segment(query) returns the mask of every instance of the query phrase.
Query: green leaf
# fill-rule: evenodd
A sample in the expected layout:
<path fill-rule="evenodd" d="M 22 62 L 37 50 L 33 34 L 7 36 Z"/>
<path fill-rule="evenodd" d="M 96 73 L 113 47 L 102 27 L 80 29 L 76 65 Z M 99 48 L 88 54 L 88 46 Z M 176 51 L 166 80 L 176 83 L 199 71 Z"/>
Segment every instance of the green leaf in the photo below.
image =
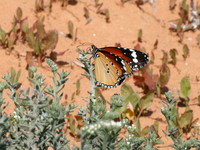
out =
<path fill-rule="evenodd" d="M 34 52 L 37 54 L 42 54 L 41 47 L 41 43 L 39 38 L 37 36 L 35 42 Z"/>
<path fill-rule="evenodd" d="M 79 95 L 80 93 L 80 80 L 81 79 L 77 80 L 76 85 L 76 95 Z"/>
<path fill-rule="evenodd" d="M 15 82 L 18 82 L 19 80 L 19 78 L 21 74 L 21 70 L 19 70 L 16 75 L 15 80 Z"/>
<path fill-rule="evenodd" d="M 181 116 L 179 119 L 179 126 L 182 128 L 186 128 L 187 126 L 192 124 L 193 116 L 193 111 L 191 110 L 187 110 L 189 111 L 185 111 Z"/>
<path fill-rule="evenodd" d="M 58 41 L 58 32 L 55 30 L 51 30 L 53 31 L 49 31 L 42 40 L 42 44 L 41 48 L 43 52 L 43 53 L 47 51 L 47 50 L 51 50 L 55 49 L 56 46 Z"/>
<path fill-rule="evenodd" d="M 200 94 L 198 97 L 198 106 L 200 106 Z"/>
<path fill-rule="evenodd" d="M 141 131 L 141 127 L 139 118 L 137 118 L 136 121 L 136 130 L 139 134 Z"/>
<path fill-rule="evenodd" d="M 155 59 L 155 55 L 153 51 L 151 51 L 150 59 L 150 63 L 153 64 Z"/>
<path fill-rule="evenodd" d="M 133 108 L 134 113 L 136 116 L 139 112 L 138 105 L 140 101 L 140 98 L 138 94 L 133 91 L 132 87 L 127 85 L 123 85 L 121 88 L 121 93 L 123 101 L 124 99 L 123 103 L 123 106 L 125 107 L 121 108 L 121 110 L 125 110 L 127 105 L 128 105 L 130 102 Z"/>
<path fill-rule="evenodd" d="M 15 78 L 16 74 L 16 73 L 13 67 L 11 67 L 11 80 L 13 83 Z"/>
<path fill-rule="evenodd" d="M 177 53 L 178 55 L 178 51 L 175 49 L 170 49 L 170 52 L 169 53 L 172 60 L 172 64 L 175 65 L 176 65 L 177 60 L 176 57 Z"/>
<path fill-rule="evenodd" d="M 22 16 L 22 9 L 19 7 L 18 7 L 16 12 L 17 16 L 16 16 L 18 20 L 21 20 Z"/>
<path fill-rule="evenodd" d="M 160 87 L 164 87 L 168 82 L 170 78 L 170 71 L 169 67 L 165 64 L 163 64 L 160 69 L 160 76 L 159 80 L 160 84 Z"/>
<path fill-rule="evenodd" d="M 134 94 L 134 92 L 131 86 L 127 85 L 123 84 L 125 85 L 122 85 L 121 90 L 121 95 L 123 99 L 127 99 L 133 92 Z"/>
<path fill-rule="evenodd" d="M 188 6 L 187 7 L 186 1 L 188 0 L 182 0 L 181 7 L 182 9 L 186 10 Z"/>
<path fill-rule="evenodd" d="M 180 88 L 181 92 L 180 90 L 180 96 L 185 99 L 187 99 L 189 96 L 191 91 L 191 87 L 190 82 L 188 77 L 184 77 L 184 79 L 183 77 L 180 84 Z"/>
<path fill-rule="evenodd" d="M 176 0 L 170 0 L 169 4 L 170 2 L 169 6 L 170 10 L 173 10 L 176 6 Z"/>
<path fill-rule="evenodd" d="M 103 95 L 100 89 L 98 88 L 95 89 L 95 93 L 96 95 L 94 96 L 99 97 L 100 97 L 104 104 L 106 103 L 106 100 Z"/>
<path fill-rule="evenodd" d="M 46 35 L 46 33 L 44 27 L 44 22 L 43 24 L 44 18 L 40 18 L 42 19 L 38 19 L 35 23 L 35 24 L 37 31 L 37 36 L 41 39 L 43 39 Z"/>
<path fill-rule="evenodd" d="M 118 113 L 120 115 L 127 109 L 127 105 L 123 106 L 119 108 L 115 109 L 114 113 L 115 112 Z"/>
<path fill-rule="evenodd" d="M 152 126 L 156 132 L 157 134 L 159 130 L 159 121 L 155 121 L 153 125 Z"/>
<path fill-rule="evenodd" d="M 72 38 L 73 38 L 74 26 L 72 22 L 73 21 L 68 21 L 68 25 L 69 37 Z"/>
<path fill-rule="evenodd" d="M 84 9 L 84 17 L 87 19 L 91 18 L 90 17 L 89 11 L 86 7 L 82 8 Z"/>
<path fill-rule="evenodd" d="M 28 21 L 27 19 L 23 21 L 21 25 L 21 29 L 25 34 L 27 32 L 29 28 Z"/>
<path fill-rule="evenodd" d="M 110 21 L 110 14 L 108 9 L 100 9 L 100 6 L 97 12 L 98 13 L 106 17 L 105 18 L 105 19 L 108 24 Z M 103 4 L 103 3 L 102 2 L 102 4 Z"/>
<path fill-rule="evenodd" d="M 177 24 L 177 33 L 180 33 L 182 30 L 182 26 L 183 22 L 182 19 L 179 19 L 178 23 Z"/>
<path fill-rule="evenodd" d="M 148 93 L 140 99 L 139 106 L 141 110 L 142 111 L 146 109 L 152 104 L 154 95 L 154 91 L 151 91 Z"/>
<path fill-rule="evenodd" d="M 75 99 L 75 92 L 73 92 L 71 96 L 71 101 L 74 101 Z"/>
<path fill-rule="evenodd" d="M 155 76 L 153 76 L 151 72 L 148 70 L 146 71 L 145 71 L 143 75 L 144 77 L 144 82 L 146 86 L 147 86 L 149 90 L 156 90 L 157 80 L 156 82 Z"/>
<path fill-rule="evenodd" d="M 149 126 L 144 127 L 146 128 L 141 129 L 141 126 L 139 118 L 137 118 L 136 121 L 136 133 L 137 135 L 135 136 L 139 136 L 139 137 L 147 135 L 147 133 L 148 133 L 150 128 L 149 127 Z"/>
<path fill-rule="evenodd" d="M 163 53 L 162 64 L 167 64 L 168 62 L 168 57 L 169 59 L 168 52 L 164 51 L 163 51 Z"/>
<path fill-rule="evenodd" d="M 44 0 L 36 0 L 35 3 L 35 10 L 36 12 L 40 12 L 40 11 L 44 10 Z"/>
<path fill-rule="evenodd" d="M 15 69 L 12 67 L 11 68 L 11 72 L 10 70 L 11 78 L 12 83 L 17 83 L 19 79 L 20 73 L 21 75 L 21 70 L 20 70 L 16 73 Z"/>
<path fill-rule="evenodd" d="M 15 43 L 17 39 L 17 34 L 13 32 L 12 32 L 9 37 L 8 40 L 8 48 L 12 48 Z"/>
<path fill-rule="evenodd" d="M 120 117 L 120 114 L 117 112 L 109 112 L 105 113 L 105 114 L 102 119 L 107 120 L 112 120 Z"/>
<path fill-rule="evenodd" d="M 156 92 L 159 97 L 161 94 L 161 88 L 158 83 L 156 86 Z"/>
<path fill-rule="evenodd" d="M 4 30 L 0 27 L 0 41 L 4 46 L 6 39 L 6 34 Z"/>
<path fill-rule="evenodd" d="M 71 134 L 75 134 L 76 130 L 75 123 L 75 121 L 72 115 L 70 115 L 69 118 L 69 123 L 70 131 L 73 133 Z"/>
<path fill-rule="evenodd" d="M 26 40 L 30 48 L 34 49 L 35 47 L 36 42 L 35 39 L 34 33 L 32 29 L 28 29 L 26 32 Z"/>
<path fill-rule="evenodd" d="M 138 94 L 134 92 L 134 93 L 131 94 L 126 100 L 126 101 L 130 102 L 134 109 L 136 108 L 140 101 L 140 98 Z"/>
<path fill-rule="evenodd" d="M 150 129 L 149 126 L 145 126 L 147 127 L 144 127 L 140 133 L 140 136 L 144 136 L 147 135 Z"/>
<path fill-rule="evenodd" d="M 173 125 L 176 126 L 178 126 L 178 123 L 177 118 L 179 117 L 179 113 L 177 107 L 172 107 L 171 110 L 171 114 L 170 115 L 172 116 L 172 120 L 167 120 L 168 122 L 173 121 Z"/>
<path fill-rule="evenodd" d="M 185 61 L 188 56 L 189 54 L 189 49 L 187 45 L 185 44 L 184 43 L 183 50 L 183 57 Z"/>

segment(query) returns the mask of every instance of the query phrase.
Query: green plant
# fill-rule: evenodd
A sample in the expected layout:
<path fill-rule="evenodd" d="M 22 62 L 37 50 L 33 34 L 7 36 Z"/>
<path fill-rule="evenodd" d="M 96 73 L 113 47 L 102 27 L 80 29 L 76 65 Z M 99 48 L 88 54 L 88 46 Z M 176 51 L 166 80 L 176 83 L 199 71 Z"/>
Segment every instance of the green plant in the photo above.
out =
<path fill-rule="evenodd" d="M 191 30 L 195 30 L 199 28 L 200 24 L 200 16 L 199 9 L 200 7 L 198 3 L 196 3 L 196 7 L 193 0 L 190 1 L 190 6 L 188 3 L 187 5 L 187 0 L 182 0 L 179 6 L 179 14 L 180 18 L 175 22 L 171 22 L 170 30 L 171 28 L 171 30 L 176 32 L 180 39 L 179 41 L 182 42 L 184 36 L 184 32 Z M 174 2 L 172 2 L 173 5 L 171 6 L 175 6 Z M 172 1 L 174 0 L 170 0 Z"/>
<path fill-rule="evenodd" d="M 198 101 L 198 106 L 200 106 L 200 94 L 197 99 Z"/>
<path fill-rule="evenodd" d="M 0 132 L 0 145 L 1 149 L 6 149 L 6 145 L 8 144 L 6 144 L 8 140 L 6 136 L 6 135 L 8 132 L 11 125 L 11 123 L 9 121 L 9 115 L 5 113 L 4 113 L 6 108 L 8 105 L 8 103 L 6 103 L 4 97 L 3 99 L 3 94 L 4 90 L 8 88 L 6 82 L 0 82 L 0 127 L 1 125 Z"/>
<path fill-rule="evenodd" d="M 149 64 L 150 62 L 150 64 L 154 64 L 155 57 L 154 52 L 155 51 L 151 51 L 150 60 Z"/>
<path fill-rule="evenodd" d="M 44 2 L 46 1 L 43 0 L 35 0 L 35 12 L 37 13 L 45 10 L 45 8 L 48 8 L 50 13 L 51 11 L 52 13 L 52 9 L 53 3 L 59 1 L 57 2 L 61 2 L 61 6 L 63 7 L 67 7 L 69 5 L 75 5 L 79 2 L 76 0 L 50 0 L 47 4 L 46 2 L 46 6 Z"/>
<path fill-rule="evenodd" d="M 126 107 L 128 100 L 123 99 L 122 97 L 129 97 L 131 89 L 127 86 L 124 87 L 123 92 L 124 96 L 116 95 L 113 96 L 111 101 L 109 104 L 111 109 L 105 108 L 106 102 L 100 93 L 98 88 L 95 83 L 95 77 L 93 71 L 94 66 L 90 64 L 91 58 L 87 55 L 90 53 L 83 51 L 79 51 L 80 55 L 79 60 L 83 63 L 85 72 L 83 75 L 87 77 L 90 81 L 91 85 L 91 90 L 89 91 L 90 97 L 89 95 L 89 100 L 85 100 L 88 104 L 87 108 L 80 107 L 78 115 L 82 117 L 82 122 L 86 125 L 80 129 L 80 134 L 81 140 L 81 144 L 80 148 L 76 147 L 76 149 L 143 149 L 148 148 L 155 149 L 154 144 L 158 143 L 159 139 L 153 132 L 149 132 L 148 137 L 138 137 L 134 136 L 136 129 L 134 125 L 129 123 L 130 122 L 126 119 L 121 118 L 119 121 L 120 115 L 120 110 Z M 120 133 L 124 128 L 127 132 L 127 136 L 120 137 Z"/>
<path fill-rule="evenodd" d="M 25 36 L 27 42 L 30 48 L 34 49 L 34 55 L 36 55 L 38 62 L 39 65 L 41 66 L 42 63 L 47 56 L 47 51 L 50 51 L 50 53 L 54 50 L 57 44 L 58 40 L 58 32 L 55 30 L 51 30 L 47 32 L 45 31 L 44 24 L 43 25 L 44 18 L 40 19 L 38 19 L 34 24 L 32 28 L 30 28 L 26 31 Z M 31 55 L 29 59 L 33 59 L 32 54 L 29 55 Z M 29 54 L 28 52 L 27 54 Z"/>
<path fill-rule="evenodd" d="M 174 10 L 176 6 L 176 0 L 170 0 L 169 3 L 169 8 L 170 10 Z"/>
<path fill-rule="evenodd" d="M 185 104 L 188 105 L 189 99 L 190 101 L 189 96 L 191 91 L 191 87 L 190 82 L 188 77 L 185 77 L 181 79 L 180 86 L 180 96 L 183 100 L 181 101 Z"/>
<path fill-rule="evenodd" d="M 110 14 L 109 9 L 100 9 L 96 12 L 98 13 L 104 16 L 105 16 L 106 23 L 110 23 Z"/>
<path fill-rule="evenodd" d="M 17 73 L 14 68 L 11 67 L 11 70 L 9 76 L 10 74 L 10 83 L 11 81 L 13 85 L 17 90 L 21 85 L 22 84 L 17 81 L 19 81 L 20 73 L 21 75 L 21 71 L 20 69 Z"/>
<path fill-rule="evenodd" d="M 167 132 L 163 131 L 166 135 L 170 137 L 174 143 L 171 147 L 177 150 L 181 150 L 185 149 L 190 150 L 188 149 L 194 148 L 199 149 L 200 147 L 200 142 L 199 140 L 192 137 L 189 138 L 185 140 L 184 141 L 182 133 L 189 133 L 187 132 L 191 131 L 192 127 L 197 120 L 193 120 L 193 115 L 192 110 L 186 110 L 179 118 L 178 108 L 177 110 L 176 103 L 177 99 L 173 99 L 170 92 L 169 92 L 165 94 L 166 96 L 166 100 L 162 102 L 167 106 L 161 108 L 161 111 L 164 116 L 165 116 L 168 126 L 168 130 Z"/>
<path fill-rule="evenodd" d="M 61 93 L 64 87 L 67 80 L 68 73 L 64 71 L 60 73 L 57 72 L 57 67 L 55 63 L 49 59 L 45 60 L 51 68 L 53 75 L 53 86 L 48 86 L 44 84 L 45 79 L 41 75 L 36 73 L 36 69 L 34 67 L 28 68 L 33 74 L 32 78 L 28 78 L 31 82 L 31 87 L 26 90 L 20 89 L 22 90 L 18 91 L 15 85 L 12 81 L 11 75 L 8 74 L 4 76 L 5 82 L 0 82 L 1 92 L 1 103 L 3 100 L 2 95 L 3 89 L 8 88 L 10 91 L 9 97 L 13 100 L 15 105 L 15 109 L 14 114 L 9 116 L 9 119 L 6 119 L 6 115 L 2 115 L 0 120 L 5 121 L 6 128 L 0 128 L 4 131 L 0 132 L 6 136 L 3 136 L 0 144 L 4 146 L 7 149 L 47 149 L 50 147 L 54 149 L 69 149 L 68 145 L 68 141 L 63 133 L 62 129 L 65 124 L 66 114 L 70 113 L 76 107 L 72 104 L 69 105 L 68 108 L 60 103 L 63 93 Z M 1 110 L 5 108 L 2 106 Z"/>
<path fill-rule="evenodd" d="M 182 1 L 179 8 L 180 10 L 179 14 L 181 19 L 182 19 L 182 22 L 185 23 L 188 21 L 189 17 L 189 5 L 187 4 L 186 3 L 187 0 L 182 0 Z"/>
<path fill-rule="evenodd" d="M 171 63 L 175 66 L 176 66 L 177 60 L 176 55 L 177 57 L 178 51 L 175 49 L 170 49 L 169 53 L 171 58 Z"/>
<path fill-rule="evenodd" d="M 183 55 L 182 55 L 185 61 L 188 57 L 189 55 L 189 49 L 187 45 L 185 44 L 183 47 Z"/>
<path fill-rule="evenodd" d="M 27 17 L 26 18 L 22 18 L 23 15 L 22 10 L 19 6 L 14 17 L 13 26 L 11 30 L 7 33 L 1 28 L 0 29 L 0 45 L 4 48 L 9 48 L 9 50 L 11 50 L 18 39 L 20 39 L 23 43 L 27 42 L 30 48 L 34 49 L 34 53 L 27 52 L 27 61 L 28 65 L 32 66 L 31 62 L 34 62 L 35 57 L 37 58 L 39 66 L 40 64 L 40 67 L 42 63 L 47 56 L 47 51 L 51 51 L 50 54 L 51 57 L 52 50 L 55 49 L 56 45 L 58 41 L 58 32 L 54 30 L 49 30 L 51 31 L 46 32 L 43 24 L 44 18 L 40 19 L 39 19 L 35 22 L 31 28 L 29 28 Z"/>
<path fill-rule="evenodd" d="M 35 0 L 35 12 L 37 13 L 44 10 L 44 0 Z"/>
<path fill-rule="evenodd" d="M 0 30 L 0 45 L 4 48 L 8 48 L 10 51 L 13 47 L 15 43 L 16 45 L 17 40 L 20 39 L 23 41 L 24 41 L 24 40 L 23 36 L 28 28 L 28 24 L 27 17 L 26 18 L 22 18 L 23 14 L 22 10 L 19 6 L 16 11 L 16 15 L 14 17 L 11 30 L 9 32 L 5 32 L 1 27 Z"/>
<path fill-rule="evenodd" d="M 152 104 L 154 95 L 154 91 L 150 91 L 144 96 L 140 98 L 139 94 L 133 91 L 133 90 L 130 86 L 126 85 L 122 85 L 121 90 L 121 94 L 119 95 L 116 94 L 112 96 L 110 103 L 110 104 L 112 111 L 118 113 L 118 114 L 120 117 L 121 118 L 128 118 L 130 121 L 134 119 L 134 117 L 135 117 L 139 118 L 144 112 L 148 110 L 148 107 Z M 130 106 L 131 104 L 131 108 L 127 108 L 129 104 Z M 120 103 L 122 104 L 119 104 Z"/>
<path fill-rule="evenodd" d="M 72 39 L 74 36 L 74 25 L 72 21 L 68 21 L 68 28 L 69 34 L 66 36 Z"/>
<path fill-rule="evenodd" d="M 91 19 L 89 10 L 85 7 L 83 8 L 84 10 L 84 17 L 86 18 L 87 22 L 88 23 L 92 21 L 92 19 Z"/>
<path fill-rule="evenodd" d="M 167 52 L 163 51 L 162 65 L 160 66 L 159 71 L 159 75 L 155 75 L 153 74 L 153 70 L 149 67 L 151 64 L 147 66 L 142 69 L 141 70 L 139 75 L 134 75 L 133 78 L 135 80 L 135 84 L 143 88 L 144 92 L 144 93 L 148 93 L 150 91 L 154 91 L 159 97 L 163 93 L 163 89 L 167 84 L 170 78 L 171 72 L 170 73 L 170 68 L 168 66 L 169 61 L 169 57 Z"/>
<path fill-rule="evenodd" d="M 80 93 L 80 80 L 79 78 L 76 82 L 76 91 L 72 93 L 71 98 L 72 102 L 73 101 L 75 100 L 75 96 L 79 95 Z"/>

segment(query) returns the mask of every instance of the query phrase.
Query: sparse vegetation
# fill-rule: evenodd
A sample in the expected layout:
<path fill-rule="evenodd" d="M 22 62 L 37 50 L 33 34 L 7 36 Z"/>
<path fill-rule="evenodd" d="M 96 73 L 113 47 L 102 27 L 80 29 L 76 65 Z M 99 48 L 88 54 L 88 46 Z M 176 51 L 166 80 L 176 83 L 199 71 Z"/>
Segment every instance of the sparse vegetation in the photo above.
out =
<path fill-rule="evenodd" d="M 99 150 L 104 149 L 114 149 L 127 150 L 125 149 L 151 150 L 158 149 L 163 146 L 168 148 L 170 147 L 177 150 L 190 149 L 200 150 L 200 131 L 198 113 L 196 116 L 194 107 L 200 108 L 200 96 L 199 92 L 194 96 L 193 88 L 199 89 L 199 79 L 198 70 L 196 70 L 197 74 L 192 75 L 188 73 L 194 63 L 192 56 L 195 48 L 200 46 L 200 35 L 198 32 L 200 25 L 200 3 L 193 0 L 181 0 L 179 4 L 177 0 L 171 0 L 167 2 L 168 4 L 169 13 L 179 17 L 174 21 L 164 20 L 158 17 L 145 9 L 152 6 L 152 10 L 157 11 L 159 7 L 155 0 L 119 0 L 114 4 L 118 11 L 122 10 L 127 11 L 127 5 L 131 5 L 131 10 L 138 15 L 138 11 L 154 19 L 158 25 L 162 26 L 162 31 L 166 30 L 171 32 L 170 38 L 175 32 L 176 47 L 160 39 L 164 33 L 160 33 L 155 37 L 146 37 L 147 33 L 150 29 L 157 30 L 153 28 L 147 29 L 145 25 L 150 23 L 142 16 L 142 23 L 138 23 L 136 17 L 133 24 L 139 24 L 138 28 L 127 28 L 128 21 L 119 26 L 112 26 L 112 24 L 121 23 L 130 15 L 122 16 L 112 11 L 116 9 L 107 5 L 108 2 L 97 0 L 90 2 L 84 2 L 76 0 L 52 0 L 48 1 L 40 0 L 35 0 L 33 8 L 33 13 L 35 18 L 31 20 L 29 15 L 26 14 L 22 8 L 18 7 L 14 16 L 11 28 L 7 30 L 0 26 L 0 48 L 5 50 L 6 54 L 11 54 L 19 44 L 23 45 L 32 51 L 25 50 L 27 54 L 17 57 L 25 57 L 28 71 L 28 75 L 24 75 L 23 68 L 13 66 L 0 82 L 0 123 L 1 127 L 0 132 L 0 149 L 72 149 L 76 150 L 95 149 Z M 110 100 L 104 93 L 106 89 L 97 87 L 94 72 L 94 67 L 91 52 L 86 49 L 79 48 L 87 43 L 96 40 L 100 46 L 105 44 L 100 42 L 95 38 L 103 36 L 104 41 L 110 41 L 110 34 L 114 33 L 109 29 L 112 29 L 117 32 L 136 35 L 136 37 L 128 38 L 121 34 L 122 39 L 127 38 L 129 43 L 133 47 L 138 50 L 148 53 L 150 60 L 149 64 L 137 72 L 120 87 L 119 91 L 115 92 L 110 91 Z M 63 39 L 70 47 L 66 57 L 61 61 L 57 61 L 57 56 L 62 55 L 68 50 L 56 53 L 55 48 L 59 44 L 60 32 Z M 56 12 L 56 18 L 54 12 L 58 8 L 62 9 L 63 14 L 66 13 L 70 14 L 64 22 L 58 22 L 60 17 Z M 52 79 L 51 85 L 43 76 L 43 73 L 39 75 L 37 65 L 42 71 L 51 70 L 51 74 L 46 77 Z M 63 24 L 65 31 L 62 31 L 53 24 L 45 21 L 53 20 L 58 24 Z M 72 71 L 71 75 L 65 71 L 57 71 L 63 64 L 68 64 L 64 69 L 68 69 Z M 113 38 L 114 42 L 117 47 L 125 44 L 123 40 Z M 7 102 L 8 99 L 13 102 L 14 110 L 9 113 L 7 111 L 11 104 Z M 175 87 L 171 89 L 174 78 L 178 74 L 178 83 Z M 24 76 L 28 76 L 29 87 L 24 89 L 23 82 L 26 82 Z M 172 141 L 171 145 L 165 143 L 164 136 L 168 136 Z M 78 64 L 75 60 L 77 56 L 73 55 L 78 46 Z M 147 124 L 142 121 L 144 119 L 151 119 L 151 124 Z M 180 65 L 184 65 L 187 71 L 179 69 Z M 164 103 L 157 106 L 153 105 L 158 101 Z M 96 33 L 92 30 L 100 28 L 102 30 Z M 170 22 L 170 28 L 166 27 L 166 22 Z M 155 112 L 160 117 L 153 118 Z M 43 66 L 45 59 L 48 67 Z M 75 68 L 71 62 L 75 62 L 77 65 Z M 69 76 L 70 85 L 66 84 Z M 163 123 L 164 128 L 160 128 L 160 123 Z M 196 35 L 191 38 L 188 36 L 189 34 Z M 78 34 L 78 30 L 83 36 L 82 38 Z M 86 85 L 90 86 L 88 93 Z M 81 105 L 76 106 L 77 100 Z M 191 39 L 196 42 L 191 44 Z M 106 38 L 104 32 L 108 32 Z M 199 66 L 198 60 L 195 60 L 197 64 Z M 81 70 L 77 74 L 76 70 Z M 116 16 L 120 18 L 115 20 Z M 95 39 L 89 39 L 90 36 Z"/>

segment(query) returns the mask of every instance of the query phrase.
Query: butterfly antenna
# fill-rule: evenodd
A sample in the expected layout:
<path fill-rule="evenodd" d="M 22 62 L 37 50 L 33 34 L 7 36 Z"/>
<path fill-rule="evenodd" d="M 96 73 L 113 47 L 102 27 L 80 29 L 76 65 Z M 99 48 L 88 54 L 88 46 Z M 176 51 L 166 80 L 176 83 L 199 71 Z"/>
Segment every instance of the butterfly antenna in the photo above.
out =
<path fill-rule="evenodd" d="M 96 48 L 97 50 L 96 46 L 92 45 L 94 44 L 93 43 L 87 42 L 86 43 L 82 43 L 76 47 L 78 48 L 76 49 L 80 49 L 80 47 L 89 46 L 86 48 L 86 52 L 90 53 L 88 54 L 93 54 L 93 46 Z M 91 49 L 91 47 L 92 47 L 92 48 Z"/>

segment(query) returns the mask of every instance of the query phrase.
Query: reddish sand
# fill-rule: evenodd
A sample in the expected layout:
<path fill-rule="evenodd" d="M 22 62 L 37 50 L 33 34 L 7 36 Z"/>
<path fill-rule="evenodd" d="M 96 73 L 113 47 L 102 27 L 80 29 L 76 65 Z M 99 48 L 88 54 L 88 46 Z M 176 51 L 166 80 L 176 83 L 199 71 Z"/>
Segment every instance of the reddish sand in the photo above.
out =
<path fill-rule="evenodd" d="M 169 31 L 169 22 L 178 18 L 178 6 L 173 12 L 169 10 L 169 2 L 158 0 L 154 7 L 148 4 L 141 6 L 143 10 L 140 9 L 131 2 L 121 5 L 119 0 L 107 1 L 109 0 L 100 0 L 104 3 L 102 8 L 108 8 L 110 13 L 110 23 L 105 23 L 105 17 L 96 13 L 96 9 L 93 1 L 82 0 L 75 5 L 69 5 L 63 9 L 60 2 L 53 3 L 52 13 L 48 13 L 48 9 L 38 14 L 38 16 L 45 16 L 45 26 L 46 30 L 55 29 L 60 32 L 68 33 L 68 21 L 71 20 L 78 31 L 77 34 L 77 41 L 75 42 L 71 39 L 65 37 L 61 34 L 59 34 L 59 40 L 55 50 L 57 52 L 68 50 L 64 55 L 59 57 L 58 59 L 67 63 L 66 65 L 60 67 L 60 71 L 64 69 L 71 72 L 64 91 L 68 98 L 62 100 L 69 103 L 72 94 L 76 88 L 76 81 L 81 78 L 81 90 L 80 95 L 75 97 L 75 104 L 79 106 L 87 105 L 82 100 L 82 98 L 87 98 L 90 85 L 88 79 L 80 75 L 85 72 L 78 66 L 72 62 L 77 61 L 78 54 L 76 51 L 78 46 L 83 49 L 85 49 L 89 47 L 91 43 L 95 44 L 97 47 L 112 46 L 116 43 L 120 43 L 124 47 L 132 48 L 136 45 L 138 29 L 142 29 L 143 33 L 143 43 L 140 44 L 147 49 L 146 51 L 149 55 L 157 38 L 158 40 L 158 47 L 155 51 L 155 63 L 154 72 L 158 74 L 158 68 L 155 66 L 161 64 L 162 50 L 168 51 L 175 47 L 178 51 L 178 57 L 177 68 L 181 71 L 179 72 L 170 64 L 171 76 L 167 87 L 177 96 L 180 89 L 180 80 L 185 76 L 189 76 L 192 89 L 190 97 L 191 101 L 191 107 L 194 112 L 194 118 L 198 118 L 200 115 L 199 106 L 197 106 L 197 96 L 200 95 L 200 82 L 196 81 L 196 77 L 200 78 L 200 64 L 199 66 L 200 50 L 198 46 L 197 47 L 196 37 L 199 31 L 193 32 L 192 31 L 185 33 L 183 43 L 188 45 L 190 49 L 190 57 L 184 62 L 182 55 L 183 54 L 182 49 L 183 45 L 178 42 L 179 39 L 176 34 Z M 16 11 L 17 7 L 21 7 L 23 11 L 23 16 L 28 17 L 29 25 L 32 25 L 37 18 L 35 12 L 35 1 L 19 0 L 8 0 L 10 1 L 0 0 L 0 26 L 8 32 L 11 28 L 11 24 Z M 17 71 L 19 68 L 22 72 L 20 79 L 23 87 L 27 87 L 29 83 L 26 79 L 27 75 L 25 56 L 26 52 L 32 50 L 27 46 L 18 41 L 11 54 L 12 55 L 6 55 L 6 50 L 0 47 L 0 53 L 1 57 L 0 62 L 0 76 L 2 76 L 10 71 L 10 67 L 14 67 Z M 156 118 L 159 119 L 165 120 L 160 110 L 163 105 L 160 99 L 155 98 L 150 108 L 154 113 L 149 117 L 141 117 L 141 123 L 142 127 L 152 124 Z M 161 145 L 159 149 L 169 149 L 168 145 L 172 144 L 171 140 L 163 134 L 162 130 L 166 130 L 166 122 L 162 120 L 159 124 L 159 133 L 166 144 Z M 38 72 L 41 72 L 47 79 L 50 84 L 52 75 L 44 62 L 44 68 L 38 68 Z M 120 92 L 120 86 L 115 89 L 110 89 L 102 91 L 108 101 L 112 95 Z M 85 18 L 83 9 L 85 6 L 89 9 L 92 20 L 88 25 Z M 125 81 L 126 84 L 131 85 L 136 92 L 141 92 L 141 89 L 135 86 L 132 77 L 131 77 Z M 9 106 L 6 112 L 13 113 L 13 103 L 5 96 L 7 101 L 9 101 Z M 76 143 L 71 137 L 70 139 L 72 144 Z M 184 107 L 179 109 L 182 113 L 185 109 Z M 16 53 L 20 53 L 20 58 L 17 57 Z M 85 43 L 86 46 L 79 46 Z M 178 0 L 177 5 L 179 4 L 180 0 Z"/>

